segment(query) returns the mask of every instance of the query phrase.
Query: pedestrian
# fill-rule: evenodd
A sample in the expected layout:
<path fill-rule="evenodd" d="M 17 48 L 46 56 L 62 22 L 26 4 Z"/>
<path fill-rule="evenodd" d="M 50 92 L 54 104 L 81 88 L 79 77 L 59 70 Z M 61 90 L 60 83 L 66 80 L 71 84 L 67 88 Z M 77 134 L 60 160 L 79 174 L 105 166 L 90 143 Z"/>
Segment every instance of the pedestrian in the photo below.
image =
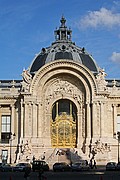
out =
<path fill-rule="evenodd" d="M 35 161 L 35 157 L 34 154 L 32 160 Z"/>
<path fill-rule="evenodd" d="M 89 161 L 85 160 L 86 166 L 88 166 L 88 162 Z"/>
<path fill-rule="evenodd" d="M 94 159 L 93 168 L 97 169 L 96 162 Z"/>
<path fill-rule="evenodd" d="M 93 168 L 92 159 L 90 159 L 90 161 L 89 165 L 92 170 Z"/>

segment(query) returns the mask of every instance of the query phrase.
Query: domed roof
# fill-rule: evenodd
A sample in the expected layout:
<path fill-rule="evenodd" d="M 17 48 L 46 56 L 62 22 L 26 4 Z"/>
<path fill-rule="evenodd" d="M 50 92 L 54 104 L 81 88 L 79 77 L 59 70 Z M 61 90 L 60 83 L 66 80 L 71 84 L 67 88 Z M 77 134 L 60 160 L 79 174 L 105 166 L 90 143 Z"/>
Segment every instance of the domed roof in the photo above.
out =
<path fill-rule="evenodd" d="M 60 21 L 61 21 L 61 26 L 57 29 L 54 31 L 55 37 L 55 41 L 51 46 L 46 48 L 42 48 L 41 52 L 36 56 L 32 63 L 30 67 L 30 73 L 34 75 L 36 71 L 37 71 L 44 65 L 50 62 L 61 59 L 66 60 L 72 60 L 79 63 L 84 65 L 85 66 L 91 71 L 95 74 L 99 73 L 98 72 L 98 67 L 91 55 L 86 52 L 84 47 L 82 48 L 76 46 L 71 40 L 72 33 L 71 29 L 68 29 L 65 24 L 66 21 L 64 17 L 62 17 Z"/>

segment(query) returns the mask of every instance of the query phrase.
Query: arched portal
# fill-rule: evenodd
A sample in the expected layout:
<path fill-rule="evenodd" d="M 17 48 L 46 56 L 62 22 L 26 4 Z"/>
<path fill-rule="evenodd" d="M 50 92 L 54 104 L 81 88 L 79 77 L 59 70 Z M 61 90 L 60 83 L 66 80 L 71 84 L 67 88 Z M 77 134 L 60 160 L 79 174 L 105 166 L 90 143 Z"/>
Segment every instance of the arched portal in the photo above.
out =
<path fill-rule="evenodd" d="M 77 141 L 77 109 L 74 103 L 69 100 L 65 99 L 63 99 L 54 103 L 52 108 L 52 112 L 51 129 L 51 141 L 52 147 L 63 148 L 72 148 L 76 147 Z"/>

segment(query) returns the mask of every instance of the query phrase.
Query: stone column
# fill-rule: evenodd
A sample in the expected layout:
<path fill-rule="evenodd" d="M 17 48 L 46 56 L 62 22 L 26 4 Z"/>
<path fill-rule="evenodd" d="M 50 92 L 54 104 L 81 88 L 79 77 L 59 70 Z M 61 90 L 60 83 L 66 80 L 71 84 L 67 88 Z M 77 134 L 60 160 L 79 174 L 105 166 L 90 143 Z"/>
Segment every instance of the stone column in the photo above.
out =
<path fill-rule="evenodd" d="M 11 132 L 14 133 L 15 129 L 14 131 L 14 126 L 15 118 L 14 120 L 15 116 L 14 117 L 15 114 L 14 109 L 14 105 L 11 105 Z"/>
<path fill-rule="evenodd" d="M 38 126 L 39 122 L 38 124 L 39 120 L 39 104 L 37 104 L 37 134 L 36 134 L 38 138 Z"/>
<path fill-rule="evenodd" d="M 19 129 L 18 131 L 19 125 L 19 120 L 18 111 L 18 107 L 16 110 L 16 117 L 15 115 L 16 119 L 16 122 L 14 122 L 14 125 L 16 137 L 17 141 L 18 139 L 17 140 Z"/>
<path fill-rule="evenodd" d="M 113 104 L 113 134 L 117 132 L 117 113 L 116 106 L 117 105 Z"/>
<path fill-rule="evenodd" d="M 70 101 L 70 115 L 72 115 L 72 103 Z"/>
<path fill-rule="evenodd" d="M 29 133 L 28 131 L 30 137 L 32 137 L 32 105 L 33 104 L 29 103 L 28 108 L 28 113 L 29 113 L 28 117 L 28 121 L 29 125 L 28 123 L 29 131 L 28 129 Z"/>
<path fill-rule="evenodd" d="M 38 137 L 42 137 L 42 104 L 39 103 L 38 106 Z"/>
<path fill-rule="evenodd" d="M 90 138 L 91 136 L 91 114 L 90 103 L 86 103 L 87 109 L 86 107 L 87 111 L 87 138 Z"/>
<path fill-rule="evenodd" d="M 24 114 L 23 116 L 24 112 L 24 106 L 22 98 L 21 101 L 21 138 L 23 138 L 24 134 Z"/>
<path fill-rule="evenodd" d="M 80 146 L 80 145 L 82 142 L 82 137 L 83 139 L 82 134 L 83 133 L 82 130 L 83 132 L 82 125 L 82 115 L 81 111 L 77 114 L 78 120 L 77 118 L 78 122 L 78 124 L 77 122 L 78 126 L 77 128 L 76 126 L 76 131 L 78 127 L 78 139 L 77 145 L 79 146 L 78 149 Z"/>
<path fill-rule="evenodd" d="M 58 116 L 58 101 L 56 104 L 56 116 Z"/>
<path fill-rule="evenodd" d="M 101 116 L 100 121 L 100 136 L 101 138 L 104 137 L 104 119 L 105 121 L 104 112 L 104 103 L 102 101 L 100 104 L 100 114 L 101 114 L 100 118 Z"/>
<path fill-rule="evenodd" d="M 95 138 L 97 137 L 98 133 L 97 119 L 97 113 L 96 109 L 96 105 L 93 101 L 92 108 L 92 137 Z"/>
<path fill-rule="evenodd" d="M 24 113 L 25 111 L 24 118 L 25 116 L 24 121 L 24 135 L 25 137 L 29 137 L 29 103 L 25 103 L 24 108 Z"/>
<path fill-rule="evenodd" d="M 47 113 L 45 121 L 45 125 L 44 129 L 46 138 L 46 142 L 44 141 L 46 145 L 46 146 L 51 147 L 51 139 L 50 141 L 51 137 L 50 128 L 52 127 L 50 127 L 51 113 Z"/>
<path fill-rule="evenodd" d="M 32 129 L 33 135 L 33 137 L 37 137 L 37 106 L 34 102 L 33 104 L 33 119 L 32 117 L 33 121 L 32 125 L 33 127 L 32 126 L 33 131 Z"/>

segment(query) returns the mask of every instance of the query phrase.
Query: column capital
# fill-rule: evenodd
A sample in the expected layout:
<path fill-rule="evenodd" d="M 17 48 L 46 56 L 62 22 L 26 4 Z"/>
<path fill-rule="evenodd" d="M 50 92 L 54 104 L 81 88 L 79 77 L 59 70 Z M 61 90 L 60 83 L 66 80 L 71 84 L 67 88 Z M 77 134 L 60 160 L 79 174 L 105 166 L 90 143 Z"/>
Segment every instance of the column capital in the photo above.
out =
<path fill-rule="evenodd" d="M 117 104 L 114 104 L 113 102 L 112 107 L 117 107 Z"/>
<path fill-rule="evenodd" d="M 16 107 L 15 106 L 15 104 L 10 104 L 10 108 Z"/>

